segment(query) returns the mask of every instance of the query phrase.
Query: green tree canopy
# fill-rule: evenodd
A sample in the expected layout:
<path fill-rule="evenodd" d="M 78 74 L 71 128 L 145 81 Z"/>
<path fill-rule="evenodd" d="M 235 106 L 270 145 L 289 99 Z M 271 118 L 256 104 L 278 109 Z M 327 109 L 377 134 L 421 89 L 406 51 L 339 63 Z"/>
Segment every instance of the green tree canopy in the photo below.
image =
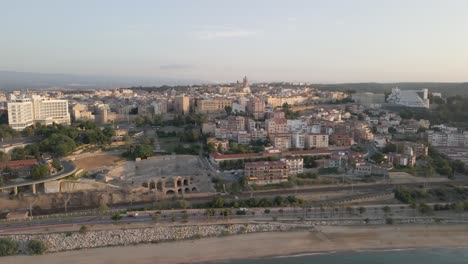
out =
<path fill-rule="evenodd" d="M 40 165 L 35 165 L 31 173 L 31 177 L 36 180 L 45 178 L 46 177 L 49 175 L 49 169 L 47 165 L 39 164 Z"/>

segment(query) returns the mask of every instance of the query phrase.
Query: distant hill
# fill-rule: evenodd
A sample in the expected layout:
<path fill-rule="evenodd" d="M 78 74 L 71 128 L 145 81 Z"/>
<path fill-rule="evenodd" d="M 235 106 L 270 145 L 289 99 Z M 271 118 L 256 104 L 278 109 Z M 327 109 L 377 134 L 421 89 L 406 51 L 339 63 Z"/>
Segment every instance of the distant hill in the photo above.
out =
<path fill-rule="evenodd" d="M 156 77 L 152 78 L 137 78 L 114 76 L 104 76 L 61 74 L 54 74 L 27 72 L 4 71 L 0 71 L 0 90 L 40 89 L 52 88 L 53 87 L 72 90 L 77 89 L 81 90 L 86 89 L 104 89 L 120 87 L 139 86 L 150 86 L 173 85 L 178 85 L 190 83 L 201 83 L 201 80 L 180 79 Z"/>
<path fill-rule="evenodd" d="M 352 90 L 358 92 L 368 92 L 381 93 L 390 92 L 392 88 L 397 87 L 403 90 L 419 89 L 428 88 L 430 92 L 437 92 L 442 93 L 444 97 L 448 96 L 459 95 L 468 96 L 468 83 L 445 83 L 423 82 L 403 82 L 401 83 L 354 83 L 332 84 L 313 84 L 313 87 L 320 89 L 327 90 L 337 90 L 341 91 Z"/>
<path fill-rule="evenodd" d="M 121 87 L 157 87 L 165 85 L 171 86 L 210 83 L 210 81 L 193 79 L 181 79 L 161 77 L 132 77 L 86 75 L 60 74 L 55 74 L 28 72 L 0 71 L 0 90 L 44 89 L 49 88 L 53 88 L 69 90 L 102 89 L 107 89 Z M 427 88 L 432 92 L 439 92 L 446 96 L 458 95 L 468 96 L 468 83 L 445 83 L 423 82 L 404 82 L 400 83 L 354 83 L 332 84 L 313 84 L 313 87 L 325 90 L 334 90 L 343 91 L 352 90 L 358 92 L 368 92 L 381 93 L 390 92 L 391 88 L 398 86 L 401 89 L 418 89 Z"/>

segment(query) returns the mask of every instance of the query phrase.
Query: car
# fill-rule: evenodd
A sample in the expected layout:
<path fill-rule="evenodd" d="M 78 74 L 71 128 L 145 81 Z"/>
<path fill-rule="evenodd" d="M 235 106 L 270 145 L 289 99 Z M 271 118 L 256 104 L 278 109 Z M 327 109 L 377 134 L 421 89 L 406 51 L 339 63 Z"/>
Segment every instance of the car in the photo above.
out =
<path fill-rule="evenodd" d="M 129 217 L 135 217 L 139 216 L 139 213 L 137 212 L 128 212 L 127 215 Z"/>

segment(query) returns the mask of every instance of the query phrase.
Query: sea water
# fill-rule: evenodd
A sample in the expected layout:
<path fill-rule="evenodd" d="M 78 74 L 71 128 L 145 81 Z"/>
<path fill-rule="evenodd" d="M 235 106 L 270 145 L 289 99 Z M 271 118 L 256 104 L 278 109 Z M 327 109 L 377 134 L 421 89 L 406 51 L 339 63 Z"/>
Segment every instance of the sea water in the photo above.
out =
<path fill-rule="evenodd" d="M 326 253 L 310 253 L 288 256 L 281 256 L 264 258 L 260 258 L 244 260 L 236 260 L 220 262 L 220 263 L 237 264 L 468 264 L 468 248 L 459 248 L 457 249 L 401 249 L 365 251 L 339 252 L 341 253 L 332 252 Z"/>

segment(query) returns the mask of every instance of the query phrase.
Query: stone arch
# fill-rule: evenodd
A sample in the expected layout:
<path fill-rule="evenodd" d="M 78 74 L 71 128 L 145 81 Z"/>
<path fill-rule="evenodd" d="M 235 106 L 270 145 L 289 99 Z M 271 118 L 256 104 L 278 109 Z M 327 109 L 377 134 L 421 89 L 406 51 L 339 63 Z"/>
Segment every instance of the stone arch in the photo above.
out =
<path fill-rule="evenodd" d="M 149 189 L 155 189 L 156 187 L 156 185 L 154 181 L 151 181 L 149 185 Z"/>
<path fill-rule="evenodd" d="M 183 179 L 183 184 L 184 186 L 188 186 L 189 184 L 189 180 L 186 178 Z"/>
<path fill-rule="evenodd" d="M 168 190 L 166 193 L 166 195 L 175 195 L 175 192 L 172 190 Z"/>
<path fill-rule="evenodd" d="M 197 191 L 197 188 L 196 187 L 192 187 L 192 190 L 190 191 L 195 192 Z"/>
<path fill-rule="evenodd" d="M 142 185 L 142 187 L 148 188 L 149 186 L 147 182 L 143 182 Z"/>
<path fill-rule="evenodd" d="M 176 185 L 177 187 L 181 187 L 182 185 L 182 179 L 179 177 L 180 178 L 176 178 Z"/>
<path fill-rule="evenodd" d="M 178 190 L 178 194 L 182 194 L 183 192 L 182 188 L 179 188 Z"/>
<path fill-rule="evenodd" d="M 185 188 L 185 193 L 189 193 L 190 192 L 190 188 L 188 187 Z"/>
<path fill-rule="evenodd" d="M 174 182 L 170 180 L 168 181 L 166 181 L 164 185 L 166 188 L 171 188 L 175 187 Z"/>
<path fill-rule="evenodd" d="M 162 191 L 163 190 L 163 186 L 164 186 L 162 181 L 157 181 L 156 185 L 156 189 L 159 191 Z"/>

